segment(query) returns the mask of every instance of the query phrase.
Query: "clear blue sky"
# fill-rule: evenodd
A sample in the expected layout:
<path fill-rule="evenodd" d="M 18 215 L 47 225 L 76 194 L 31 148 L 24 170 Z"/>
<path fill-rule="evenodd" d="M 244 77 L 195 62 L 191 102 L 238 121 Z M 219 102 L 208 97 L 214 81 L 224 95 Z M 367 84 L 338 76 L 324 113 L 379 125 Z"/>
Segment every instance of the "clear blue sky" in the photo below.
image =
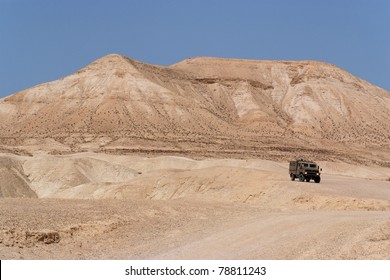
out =
<path fill-rule="evenodd" d="M 179 0 L 143 1 L 55 0 L 0 0 L 0 98 L 23 89 L 68 75 L 98 58 L 110 53 L 119 53 L 144 62 L 163 65 L 169 65 L 189 57 L 204 56 L 256 59 L 297 60 L 318 60 L 335 64 L 357 76 L 390 91 L 390 1 L 386 0 L 310 0 L 239 0 L 235 1 L 199 0 L 191 1 Z"/>

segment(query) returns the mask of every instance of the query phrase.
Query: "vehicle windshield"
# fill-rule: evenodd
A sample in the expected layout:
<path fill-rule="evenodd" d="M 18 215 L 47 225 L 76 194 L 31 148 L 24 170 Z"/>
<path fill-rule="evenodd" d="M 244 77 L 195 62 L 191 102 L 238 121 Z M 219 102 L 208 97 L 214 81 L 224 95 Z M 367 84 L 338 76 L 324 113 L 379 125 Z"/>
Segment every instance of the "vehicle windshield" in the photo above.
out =
<path fill-rule="evenodd" d="M 316 164 L 310 164 L 309 167 L 312 168 L 316 168 L 317 167 Z"/>

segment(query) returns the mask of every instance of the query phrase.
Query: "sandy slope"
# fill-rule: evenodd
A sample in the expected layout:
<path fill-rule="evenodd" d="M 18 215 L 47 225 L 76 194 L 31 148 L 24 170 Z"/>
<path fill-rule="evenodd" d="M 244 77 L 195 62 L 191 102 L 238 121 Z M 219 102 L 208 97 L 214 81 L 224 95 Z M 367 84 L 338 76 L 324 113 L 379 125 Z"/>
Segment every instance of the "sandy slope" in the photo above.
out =
<path fill-rule="evenodd" d="M 28 179 L 24 173 L 22 165 L 22 161 L 17 156 L 11 155 L 5 156 L 0 156 L 0 197 L 37 197 L 36 192 L 32 191 L 29 185 Z"/>
<path fill-rule="evenodd" d="M 324 173 L 321 184 L 292 182 L 288 178 L 287 163 L 262 160 L 209 159 L 195 160 L 183 157 L 160 157 L 120 156 L 86 153 L 63 156 L 55 156 L 40 153 L 32 157 L 27 157 L 4 154 L 0 155 L 0 169 L 12 163 L 29 192 L 41 198 L 1 198 L 0 210 L 0 258 L 100 258 L 193 259 L 198 258 L 253 259 L 388 259 L 390 250 L 390 182 L 386 181 L 390 172 L 388 168 L 373 166 L 356 166 L 344 163 L 323 162 Z M 2 197 L 23 197 L 9 191 L 19 184 L 14 181 L 15 173 L 2 173 L 10 175 L 1 177 Z"/>
<path fill-rule="evenodd" d="M 284 160 L 301 155 L 312 155 L 321 160 L 377 161 L 388 166 L 390 134 L 390 93 L 356 77 L 333 65 L 312 61 L 264 61 L 206 58 L 188 59 L 169 67 L 150 65 L 118 55 L 108 55 L 66 77 L 19 92 L 0 100 L 0 151 L 21 152 L 27 154 L 39 150 L 44 150 L 55 154 L 84 151 L 96 151 L 120 154 L 137 152 L 157 154 L 171 154 L 228 158 L 258 158 Z M 373 151 L 381 151 L 376 156 L 372 156 Z"/>

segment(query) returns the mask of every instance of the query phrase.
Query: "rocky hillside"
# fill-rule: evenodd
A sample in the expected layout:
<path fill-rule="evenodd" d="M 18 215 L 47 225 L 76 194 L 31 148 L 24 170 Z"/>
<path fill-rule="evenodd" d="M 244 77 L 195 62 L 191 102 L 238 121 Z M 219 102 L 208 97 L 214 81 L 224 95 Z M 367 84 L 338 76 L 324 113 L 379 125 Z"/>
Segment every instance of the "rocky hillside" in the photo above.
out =
<path fill-rule="evenodd" d="M 102 58 L 69 76 L 16 93 L 0 100 L 0 150 L 16 153 L 28 153 L 40 150 L 56 153 L 92 151 L 120 153 L 187 154 L 194 156 L 214 156 L 284 158 L 316 154 L 324 159 L 341 157 L 356 160 L 363 157 L 385 161 L 389 158 L 386 152 L 390 144 L 390 93 L 352 75 L 336 66 L 325 63 L 310 61 L 262 61 L 212 58 L 191 58 L 168 67 L 145 64 L 114 53 Z"/>

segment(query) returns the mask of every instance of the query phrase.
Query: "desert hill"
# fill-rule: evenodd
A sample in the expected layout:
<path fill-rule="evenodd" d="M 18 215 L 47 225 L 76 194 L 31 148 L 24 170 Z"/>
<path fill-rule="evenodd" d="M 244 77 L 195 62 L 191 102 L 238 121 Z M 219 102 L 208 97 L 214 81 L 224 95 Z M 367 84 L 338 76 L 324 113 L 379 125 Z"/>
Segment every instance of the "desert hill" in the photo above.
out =
<path fill-rule="evenodd" d="M 204 156 L 256 157 L 285 159 L 300 154 L 321 156 L 323 160 L 344 157 L 355 161 L 370 158 L 371 153 L 363 156 L 360 150 L 381 151 L 390 144 L 390 93 L 358 78 L 335 66 L 325 63 L 310 61 L 263 61 L 209 58 L 200 57 L 186 60 L 168 67 L 145 64 L 114 53 L 98 60 L 69 76 L 16 93 L 0 100 L 0 148 L 6 152 L 28 153 L 37 150 L 45 150 L 54 153 L 79 152 L 86 151 L 124 153 L 178 154 Z M 346 153 L 347 146 L 351 152 Z"/>
<path fill-rule="evenodd" d="M 360 79 L 333 65 L 311 61 L 259 61 L 197 57 L 166 67 L 147 64 L 118 55 L 108 55 L 66 77 L 19 92 L 0 100 L 0 259 L 335 259 L 390 259 L 390 96 L 388 92 Z M 315 160 L 323 169 L 320 183 L 290 181 L 287 160 L 300 156 Z"/>

